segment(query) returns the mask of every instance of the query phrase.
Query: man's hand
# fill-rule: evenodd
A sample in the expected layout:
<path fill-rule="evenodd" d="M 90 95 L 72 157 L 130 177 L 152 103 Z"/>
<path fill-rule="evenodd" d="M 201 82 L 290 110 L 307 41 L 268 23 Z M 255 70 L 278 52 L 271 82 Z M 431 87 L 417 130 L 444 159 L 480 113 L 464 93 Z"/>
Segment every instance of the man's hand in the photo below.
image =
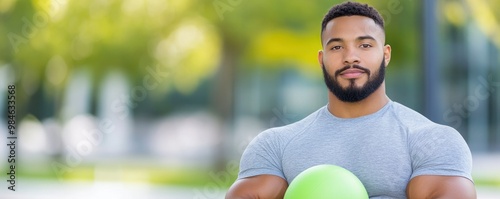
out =
<path fill-rule="evenodd" d="M 228 199 L 282 199 L 286 191 L 288 184 L 283 178 L 277 176 L 271 175 L 261 175 L 238 180 L 233 184 L 227 193 L 225 198 Z"/>
<path fill-rule="evenodd" d="M 469 179 L 463 177 L 453 176 L 422 175 L 415 177 L 411 180 L 407 186 L 407 195 L 408 199 L 476 199 L 476 193 L 474 185 Z"/>

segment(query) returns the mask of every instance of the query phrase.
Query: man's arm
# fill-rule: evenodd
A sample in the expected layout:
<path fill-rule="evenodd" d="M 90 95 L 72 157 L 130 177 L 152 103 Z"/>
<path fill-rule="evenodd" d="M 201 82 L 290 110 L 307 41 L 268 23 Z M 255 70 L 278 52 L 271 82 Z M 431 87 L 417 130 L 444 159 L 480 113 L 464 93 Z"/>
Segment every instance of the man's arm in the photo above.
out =
<path fill-rule="evenodd" d="M 257 176 L 251 177 L 238 180 L 233 184 L 227 193 L 225 198 L 228 199 L 282 199 L 289 184 L 282 178 L 277 176 L 271 175 L 259 175 Z"/>
<path fill-rule="evenodd" d="M 407 186 L 407 195 L 408 199 L 472 199 L 476 199 L 476 193 L 474 185 L 469 179 L 463 177 L 453 176 L 422 175 L 415 177 L 411 180 Z"/>

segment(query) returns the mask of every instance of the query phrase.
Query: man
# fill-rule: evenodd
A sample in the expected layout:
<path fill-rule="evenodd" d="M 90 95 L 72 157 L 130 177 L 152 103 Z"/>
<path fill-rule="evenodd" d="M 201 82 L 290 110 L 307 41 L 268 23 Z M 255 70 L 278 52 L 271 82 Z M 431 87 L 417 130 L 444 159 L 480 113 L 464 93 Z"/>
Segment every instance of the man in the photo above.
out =
<path fill-rule="evenodd" d="M 253 198 L 268 199 L 283 198 L 288 186 L 298 174 L 310 167 L 321 164 L 331 164 L 343 167 L 354 173 L 362 182 L 371 198 L 450 198 L 454 199 L 477 198 L 471 175 L 472 160 L 469 148 L 458 132 L 452 128 L 434 123 L 418 113 L 388 98 L 385 92 L 385 69 L 391 58 L 391 47 L 385 44 L 384 22 L 379 13 L 370 6 L 352 2 L 347 2 L 332 7 L 323 19 L 321 39 L 323 48 L 318 55 L 318 60 L 323 70 L 325 82 L 329 90 L 328 104 L 300 121 L 283 127 L 268 129 L 257 136 L 249 145 L 242 156 L 239 176 L 226 195 L 227 199 Z"/>

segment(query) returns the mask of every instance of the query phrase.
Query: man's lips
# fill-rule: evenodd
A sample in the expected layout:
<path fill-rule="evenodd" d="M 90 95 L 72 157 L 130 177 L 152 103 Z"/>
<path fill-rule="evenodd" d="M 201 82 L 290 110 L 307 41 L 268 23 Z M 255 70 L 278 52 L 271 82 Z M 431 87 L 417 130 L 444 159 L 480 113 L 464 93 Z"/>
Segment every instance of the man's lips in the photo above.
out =
<path fill-rule="evenodd" d="M 347 79 L 351 79 L 358 78 L 364 74 L 365 72 L 362 70 L 354 68 L 350 68 L 350 69 L 345 70 L 339 74 L 342 77 Z"/>

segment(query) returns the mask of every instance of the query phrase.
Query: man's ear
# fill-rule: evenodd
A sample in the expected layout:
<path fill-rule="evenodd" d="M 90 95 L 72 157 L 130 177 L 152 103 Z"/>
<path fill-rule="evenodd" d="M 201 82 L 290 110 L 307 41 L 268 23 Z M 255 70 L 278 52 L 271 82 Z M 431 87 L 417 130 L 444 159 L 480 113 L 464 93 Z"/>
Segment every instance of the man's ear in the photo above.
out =
<path fill-rule="evenodd" d="M 318 62 L 320 67 L 322 67 L 323 61 L 323 50 L 319 50 L 318 53 Z"/>
<path fill-rule="evenodd" d="M 388 44 L 387 43 L 384 47 L 384 52 L 385 66 L 387 67 L 391 59 L 391 46 Z"/>

